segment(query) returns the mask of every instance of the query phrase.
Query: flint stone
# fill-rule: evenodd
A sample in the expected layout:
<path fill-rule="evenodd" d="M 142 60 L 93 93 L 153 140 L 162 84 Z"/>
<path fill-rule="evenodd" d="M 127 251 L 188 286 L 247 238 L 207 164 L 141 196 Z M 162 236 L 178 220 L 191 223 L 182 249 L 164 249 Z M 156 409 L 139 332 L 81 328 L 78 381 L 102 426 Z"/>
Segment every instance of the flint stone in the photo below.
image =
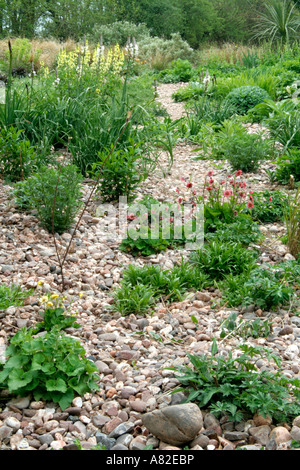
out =
<path fill-rule="evenodd" d="M 149 432 L 161 440 L 169 444 L 176 446 L 192 441 L 196 436 L 203 426 L 203 420 L 201 411 L 197 405 L 192 403 L 176 405 L 169 406 L 147 413 L 142 416 L 142 422 Z"/>

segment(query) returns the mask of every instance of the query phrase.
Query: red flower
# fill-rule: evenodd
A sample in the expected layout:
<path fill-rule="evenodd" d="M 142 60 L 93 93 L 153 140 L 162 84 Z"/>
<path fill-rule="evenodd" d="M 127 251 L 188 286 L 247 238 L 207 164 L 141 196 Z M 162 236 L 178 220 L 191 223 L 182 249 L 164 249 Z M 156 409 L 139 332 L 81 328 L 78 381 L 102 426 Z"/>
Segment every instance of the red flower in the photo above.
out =
<path fill-rule="evenodd" d="M 230 190 L 225 190 L 224 193 L 225 198 L 226 197 L 230 197 L 232 195 L 232 191 Z"/>
<path fill-rule="evenodd" d="M 225 180 L 223 180 L 219 183 L 222 185 L 225 184 Z"/>
<path fill-rule="evenodd" d="M 213 184 L 214 183 L 214 179 L 211 178 L 209 181 L 209 184 Z"/>
<path fill-rule="evenodd" d="M 188 183 L 187 183 L 186 187 L 188 188 L 192 188 L 193 184 L 190 182 Z"/>
<path fill-rule="evenodd" d="M 209 185 L 206 189 L 209 191 L 212 191 L 214 189 L 210 186 Z"/>
<path fill-rule="evenodd" d="M 137 219 L 136 215 L 135 217 L 134 214 L 129 214 L 127 217 L 128 220 L 132 220 Z"/>
<path fill-rule="evenodd" d="M 242 175 L 242 170 L 239 170 L 236 172 L 236 176 L 238 176 Z"/>
<path fill-rule="evenodd" d="M 208 173 L 209 178 L 210 177 L 213 176 L 213 172 L 211 169 Z"/>
<path fill-rule="evenodd" d="M 251 209 L 252 207 L 253 209 L 254 205 L 252 202 L 248 202 L 247 205 L 247 207 Z"/>
<path fill-rule="evenodd" d="M 269 198 L 270 202 L 272 202 L 272 196 Z"/>
<path fill-rule="evenodd" d="M 250 194 L 249 197 L 250 201 L 253 201 L 253 198 Z"/>

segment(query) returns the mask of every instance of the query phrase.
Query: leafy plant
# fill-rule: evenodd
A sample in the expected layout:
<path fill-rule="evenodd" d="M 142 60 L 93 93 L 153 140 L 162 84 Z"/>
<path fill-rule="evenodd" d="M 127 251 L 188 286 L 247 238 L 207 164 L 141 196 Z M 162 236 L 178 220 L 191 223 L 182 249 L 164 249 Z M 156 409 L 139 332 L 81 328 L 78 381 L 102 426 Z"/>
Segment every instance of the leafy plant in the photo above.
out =
<path fill-rule="evenodd" d="M 271 328 L 268 320 L 263 321 L 259 318 L 250 321 L 248 320 L 246 321 L 241 319 L 237 322 L 237 313 L 231 313 L 226 320 L 223 321 L 221 325 L 222 329 L 220 334 L 220 338 L 224 338 L 231 335 L 239 336 L 245 338 L 251 337 L 255 338 L 262 337 L 266 337 L 271 333 Z"/>
<path fill-rule="evenodd" d="M 154 306 L 154 290 L 147 286 L 139 284 L 133 285 L 129 285 L 124 283 L 114 291 L 113 296 L 114 304 L 113 302 L 112 308 L 114 311 L 118 311 L 122 316 L 133 314 L 145 314 L 149 313 L 149 309 Z"/>
<path fill-rule="evenodd" d="M 0 173 L 3 179 L 4 178 L 14 182 L 26 178 L 37 168 L 38 162 L 34 147 L 32 147 L 29 141 L 25 139 L 21 130 L 18 130 L 12 126 L 4 127 L 0 130 Z"/>
<path fill-rule="evenodd" d="M 26 180 L 22 186 L 18 188 L 21 192 L 17 193 L 17 201 L 22 204 L 35 210 L 43 226 L 50 232 L 62 233 L 70 228 L 81 205 L 81 184 L 82 178 L 74 165 L 61 166 L 61 171 L 54 168 L 42 167 L 40 172 Z"/>
<path fill-rule="evenodd" d="M 300 181 L 300 152 L 299 148 L 295 147 L 291 147 L 285 155 L 280 155 L 277 160 L 276 164 L 275 177 L 277 181 L 283 184 L 288 184 L 290 180 L 291 174 L 294 178 L 295 183 L 296 182 Z"/>
<path fill-rule="evenodd" d="M 13 284 L 8 286 L 1 284 L 0 287 L 0 310 L 4 310 L 12 306 L 21 306 L 26 298 L 28 298 L 32 294 L 33 290 L 23 291 L 20 286 Z"/>
<path fill-rule="evenodd" d="M 78 340 L 65 335 L 57 328 L 53 328 L 42 335 L 36 334 L 34 329 L 21 328 L 11 340 L 6 352 L 7 360 L 0 368 L 0 388 L 7 388 L 10 393 L 22 396 L 32 393 L 36 401 L 42 399 L 58 403 L 62 410 L 67 408 L 77 394 L 82 395 L 98 388 L 97 383 L 97 367 L 85 357 L 85 351 Z"/>
<path fill-rule="evenodd" d="M 285 304 L 291 300 L 294 293 L 292 283 L 287 281 L 285 275 L 279 268 L 267 267 L 258 267 L 248 272 L 242 273 L 238 276 L 228 275 L 219 286 L 223 293 L 223 299 L 230 307 L 253 305 L 264 310 L 269 310 Z"/>
<path fill-rule="evenodd" d="M 219 223 L 215 222 L 214 225 L 214 231 L 208 231 L 204 234 L 207 241 L 217 240 L 222 243 L 232 242 L 240 244 L 244 246 L 248 246 L 253 243 L 257 243 L 263 239 L 263 236 L 259 228 L 257 223 L 252 220 L 251 216 L 244 214 L 240 214 L 236 216 L 234 221 L 230 223 L 222 222 Z"/>
<path fill-rule="evenodd" d="M 188 393 L 187 402 L 193 401 L 197 403 L 201 409 L 207 408 L 214 414 L 226 413 L 229 418 L 234 421 L 240 421 L 244 415 L 248 413 L 252 414 L 256 413 L 271 417 L 276 421 L 285 420 L 289 417 L 293 418 L 299 414 L 299 400 L 300 384 L 299 379 L 289 379 L 279 372 L 273 373 L 266 371 L 258 371 L 255 365 L 256 358 L 266 358 L 270 361 L 275 361 L 276 365 L 280 367 L 280 358 L 271 353 L 265 348 L 255 347 L 244 345 L 238 347 L 243 353 L 234 358 L 231 351 L 226 357 L 217 353 L 217 345 L 214 339 L 211 354 L 198 356 L 187 354 L 192 366 L 184 366 L 169 368 L 179 373 L 176 377 L 182 386 L 173 392 L 184 391 Z"/>
<path fill-rule="evenodd" d="M 197 269 L 197 270 L 206 274 L 212 279 L 218 281 L 230 274 L 233 276 L 239 275 L 249 270 L 254 266 L 256 257 L 257 257 L 256 253 L 250 250 L 243 248 L 240 244 L 231 242 L 223 243 L 216 241 L 211 241 L 200 250 L 193 252 L 190 257 L 190 261 Z"/>
<path fill-rule="evenodd" d="M 270 157 L 274 153 L 273 142 L 265 138 L 262 133 L 260 134 L 252 134 L 248 133 L 246 128 L 241 125 L 234 127 L 232 130 L 226 126 L 219 134 L 219 151 L 221 151 L 224 159 L 228 160 L 231 166 L 233 171 L 240 170 L 244 172 L 256 172 L 260 163 Z"/>
<path fill-rule="evenodd" d="M 270 99 L 269 94 L 263 89 L 257 86 L 246 85 L 238 88 L 234 89 L 227 95 L 226 100 L 227 105 L 232 107 L 235 111 L 236 115 L 237 114 L 245 115 L 252 108 L 261 103 L 266 99 Z"/>
<path fill-rule="evenodd" d="M 290 43 L 298 37 L 297 33 L 298 33 L 300 26 L 300 21 L 299 14 L 297 10 L 297 4 L 289 0 L 279 1 L 281 0 L 268 0 L 264 2 L 264 10 L 258 13 L 257 24 L 254 31 L 254 39 L 267 40 L 273 43 L 278 41 L 281 46 Z"/>
<path fill-rule="evenodd" d="M 281 191 L 273 191 L 266 190 L 259 192 L 254 192 L 251 194 L 253 201 L 254 206 L 251 210 L 251 217 L 255 220 L 261 223 L 270 223 L 283 220 L 283 208 L 287 201 L 287 196 Z"/>
<path fill-rule="evenodd" d="M 132 196 L 132 194 L 144 177 L 140 167 L 140 162 L 141 156 L 138 150 L 138 144 L 133 143 L 132 146 L 127 149 L 117 151 L 112 154 L 109 159 L 106 159 L 106 155 L 99 154 L 99 162 L 93 166 L 94 170 L 94 174 L 97 174 L 104 163 L 101 173 L 99 184 L 97 191 L 100 195 L 101 199 L 106 202 L 116 201 L 120 196 L 126 196 L 129 200 Z"/>
<path fill-rule="evenodd" d="M 284 214 L 284 219 L 287 232 L 287 244 L 289 248 L 290 252 L 295 258 L 299 258 L 300 248 L 300 186 L 299 186 L 294 196 L 289 196 L 287 203 L 283 208 Z"/>

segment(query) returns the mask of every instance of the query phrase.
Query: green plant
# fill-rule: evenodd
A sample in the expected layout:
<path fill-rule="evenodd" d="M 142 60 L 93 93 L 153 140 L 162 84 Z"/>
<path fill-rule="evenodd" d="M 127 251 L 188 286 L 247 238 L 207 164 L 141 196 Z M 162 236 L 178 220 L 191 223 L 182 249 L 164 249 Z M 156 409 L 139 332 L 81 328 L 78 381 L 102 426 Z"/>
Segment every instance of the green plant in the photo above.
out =
<path fill-rule="evenodd" d="M 139 284 L 133 285 L 129 285 L 124 283 L 114 291 L 113 296 L 114 301 L 112 306 L 112 310 L 119 312 L 123 316 L 134 314 L 147 314 L 151 308 L 154 304 L 154 293 L 153 289 L 143 285 Z"/>
<path fill-rule="evenodd" d="M 22 194 L 19 198 L 28 206 L 36 211 L 38 217 L 45 228 L 50 232 L 62 233 L 70 228 L 74 222 L 76 214 L 81 206 L 81 184 L 82 178 L 74 165 L 62 166 L 60 170 L 53 168 L 44 167 L 37 173 L 28 179 L 21 188 Z"/>
<path fill-rule="evenodd" d="M 194 72 L 191 63 L 187 60 L 183 60 L 179 58 L 171 62 L 170 68 L 164 70 L 159 73 L 159 78 L 161 82 L 167 83 L 188 82 L 193 78 Z"/>
<path fill-rule="evenodd" d="M 246 249 L 239 244 L 230 242 L 222 243 L 213 240 L 203 247 L 203 249 L 193 252 L 190 257 L 190 261 L 197 269 L 197 270 L 206 274 L 213 280 L 219 281 L 230 274 L 233 276 L 239 275 L 250 270 L 254 265 L 257 256 L 255 252 Z"/>
<path fill-rule="evenodd" d="M 32 393 L 36 401 L 42 399 L 58 403 L 62 410 L 66 409 L 70 405 L 76 394 L 82 395 L 98 388 L 97 383 L 97 367 L 85 357 L 85 351 L 78 340 L 63 334 L 58 328 L 54 327 L 44 334 L 36 334 L 34 329 L 21 328 L 12 338 L 6 352 L 7 360 L 0 368 L 0 388 L 7 388 L 10 393 L 22 396 Z"/>
<path fill-rule="evenodd" d="M 258 169 L 260 162 L 270 158 L 274 151 L 273 146 L 273 142 L 265 138 L 262 133 L 260 134 L 249 134 L 246 129 L 241 126 L 228 134 L 227 129 L 221 131 L 219 135 L 219 152 L 222 152 L 224 159 L 228 160 L 233 170 L 241 170 L 244 172 L 254 172 Z"/>
<path fill-rule="evenodd" d="M 124 271 L 122 285 L 133 287 L 140 285 L 152 290 L 154 299 L 162 299 L 166 302 L 169 302 L 182 300 L 182 296 L 190 289 L 201 290 L 209 285 L 209 279 L 204 273 L 200 273 L 189 264 L 190 263 L 182 261 L 180 264 L 175 266 L 169 270 L 164 270 L 157 266 L 147 265 L 142 267 L 138 267 L 131 265 Z"/>
<path fill-rule="evenodd" d="M 259 228 L 257 223 L 253 221 L 250 215 L 244 214 L 240 214 L 236 216 L 234 221 L 230 223 L 218 222 L 214 222 L 214 231 L 209 231 L 209 227 L 205 235 L 206 240 L 210 241 L 217 240 L 222 243 L 232 242 L 240 244 L 243 246 L 248 246 L 252 243 L 256 243 L 262 240 L 263 236 Z M 210 225 L 210 230 L 212 227 Z"/>
<path fill-rule="evenodd" d="M 23 305 L 24 300 L 32 294 L 33 290 L 23 291 L 20 286 L 13 284 L 8 286 L 1 284 L 0 287 L 0 310 L 4 310 L 12 306 L 19 306 Z"/>
<path fill-rule="evenodd" d="M 262 337 L 266 337 L 271 333 L 271 328 L 268 320 L 263 321 L 259 318 L 250 321 L 241 319 L 237 322 L 237 313 L 231 313 L 221 324 L 222 329 L 220 334 L 220 338 L 224 338 L 231 335 L 239 336 L 245 338 L 251 337 L 255 338 Z"/>
<path fill-rule="evenodd" d="M 99 162 L 93 166 L 94 174 L 98 174 L 98 173 L 104 162 L 104 166 L 102 169 L 98 187 L 97 190 L 102 200 L 106 202 L 116 201 L 120 196 L 126 196 L 129 200 L 132 196 L 132 192 L 136 189 L 143 178 L 143 175 L 140 166 L 140 162 L 141 156 L 138 150 L 138 144 L 133 143 L 131 147 L 113 153 L 108 160 L 106 154 L 103 155 L 99 154 Z"/>
<path fill-rule="evenodd" d="M 283 192 L 278 190 L 274 191 L 265 190 L 260 192 L 254 192 L 251 194 L 253 201 L 254 206 L 250 211 L 251 217 L 255 220 L 261 223 L 270 223 L 283 220 L 283 208 L 287 201 L 287 196 Z"/>
<path fill-rule="evenodd" d="M 254 31 L 254 39 L 267 40 L 273 43 L 278 41 L 281 46 L 288 44 L 297 39 L 300 26 L 300 18 L 296 2 L 288 0 L 268 0 L 264 2 L 264 11 L 259 12 L 256 25 Z"/>
<path fill-rule="evenodd" d="M 14 182 L 26 178 L 37 168 L 38 162 L 34 147 L 32 147 L 29 141 L 25 139 L 22 131 L 17 129 L 12 126 L 4 127 L 0 130 L 0 173 L 3 179 L 4 178 Z"/>
<path fill-rule="evenodd" d="M 230 275 L 225 277 L 218 287 L 223 293 L 223 299 L 230 307 L 254 305 L 264 310 L 269 310 L 285 304 L 291 300 L 294 293 L 292 283 L 287 281 L 286 277 L 284 272 L 276 267 L 258 267 L 247 272 L 242 273 L 238 276 Z"/>
<path fill-rule="evenodd" d="M 299 257 L 300 249 L 300 185 L 296 192 L 293 196 L 288 196 L 287 204 L 283 207 L 284 217 L 285 224 L 287 233 L 287 244 L 291 254 L 297 259 Z"/>
<path fill-rule="evenodd" d="M 236 114 L 244 115 L 252 108 L 261 103 L 266 99 L 270 98 L 269 94 L 263 89 L 257 86 L 246 85 L 232 90 L 227 96 L 225 100 L 228 106 L 230 106 L 234 109 Z"/>
<path fill-rule="evenodd" d="M 182 386 L 173 392 L 184 391 L 188 393 L 187 402 L 192 401 L 196 402 L 201 409 L 207 408 L 217 415 L 225 413 L 232 421 L 240 421 L 246 413 L 252 414 L 256 413 L 271 417 L 276 421 L 286 420 L 299 415 L 299 404 L 300 384 L 299 379 L 290 379 L 281 374 L 280 370 L 274 373 L 267 371 L 258 371 L 255 364 L 257 359 L 264 358 L 274 362 L 280 368 L 280 359 L 265 348 L 244 345 L 237 347 L 243 353 L 234 358 L 231 351 L 226 357 L 217 353 L 217 345 L 214 339 L 211 354 L 198 356 L 188 354 L 191 365 L 170 368 L 179 373 L 176 377 Z"/>
<path fill-rule="evenodd" d="M 285 155 L 280 155 L 276 161 L 276 165 L 275 176 L 276 180 L 282 184 L 288 184 L 290 181 L 291 174 L 296 182 L 300 181 L 300 152 L 299 148 L 295 147 L 291 147 Z"/>

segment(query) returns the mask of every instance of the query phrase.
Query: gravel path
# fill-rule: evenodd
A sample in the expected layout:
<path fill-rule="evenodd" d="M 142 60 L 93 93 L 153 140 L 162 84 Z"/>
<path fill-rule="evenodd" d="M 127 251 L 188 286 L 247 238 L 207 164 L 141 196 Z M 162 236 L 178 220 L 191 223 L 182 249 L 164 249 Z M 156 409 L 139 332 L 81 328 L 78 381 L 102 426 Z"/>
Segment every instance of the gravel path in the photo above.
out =
<path fill-rule="evenodd" d="M 55 404 L 42 401 L 35 402 L 32 397 L 7 397 L 3 392 L 0 396 L 0 450 L 45 450 L 65 448 L 73 449 L 76 438 L 86 450 L 98 444 L 106 445 L 107 449 L 124 450 L 139 450 L 151 445 L 155 450 L 182 449 L 180 445 L 174 445 L 172 439 L 156 437 L 145 425 L 143 418 L 146 413 L 163 410 L 181 403 L 182 394 L 169 394 L 179 383 L 167 367 L 188 364 L 187 354 L 204 354 L 210 352 L 213 338 L 220 338 L 221 323 L 233 309 L 215 307 L 220 293 L 212 288 L 208 291 L 191 293 L 186 300 L 169 305 L 157 304 L 151 316 L 143 317 L 132 315 L 125 317 L 110 313 L 112 291 L 119 283 L 124 269 L 131 263 L 139 264 L 152 263 L 170 269 L 181 257 L 181 253 L 173 249 L 145 259 L 136 259 L 120 251 L 116 240 L 111 238 L 111 219 L 104 225 L 93 204 L 84 216 L 65 266 L 68 288 L 66 303 L 72 302 L 70 310 L 76 314 L 80 328 L 66 330 L 74 337 L 80 339 L 88 357 L 97 364 L 100 380 L 100 391 L 75 399 L 70 407 L 63 411 Z M 40 227 L 35 216 L 19 213 L 8 196 L 9 187 L 0 184 L 0 283 L 8 284 L 15 283 L 35 290 L 22 307 L 12 307 L 0 312 L 0 359 L 4 360 L 5 347 L 19 328 L 32 326 L 41 319 L 38 299 L 42 293 L 57 291 L 60 278 L 53 241 L 50 235 Z M 240 447 L 247 449 L 290 449 L 291 440 L 300 441 L 300 416 L 292 422 L 276 426 L 269 419 L 257 416 L 236 425 L 223 419 L 219 421 L 203 410 L 201 427 L 185 445 L 194 450 L 233 449 Z M 245 320 L 258 318 L 271 320 L 273 327 L 272 333 L 268 338 L 248 339 L 248 344 L 267 347 L 282 358 L 284 374 L 292 378 L 300 378 L 300 319 L 293 309 L 286 308 L 273 312 L 263 312 L 251 306 L 246 309 L 237 309 L 240 318 Z M 201 188 L 205 176 L 215 162 L 215 176 L 221 178 L 226 172 L 226 168 L 218 162 L 192 161 L 194 146 L 178 145 L 174 150 L 174 166 L 164 180 L 158 170 L 140 186 L 140 195 L 147 193 L 158 199 L 175 201 L 179 192 L 185 191 L 185 183 L 181 177 L 192 178 L 195 186 Z M 284 232 L 284 227 L 278 224 L 261 227 L 266 236 L 265 245 L 261 250 L 261 260 L 272 262 L 289 258 L 286 248 L 278 239 Z M 172 102 L 171 95 L 180 85 L 161 85 L 158 90 L 158 99 L 167 109 L 173 119 L 180 117 L 183 110 L 182 104 Z M 240 344 L 240 338 L 233 335 L 218 341 L 219 351 L 227 355 Z M 257 174 L 249 176 L 250 188 L 255 189 L 269 187 L 263 166 Z M 57 240 L 62 250 L 71 238 L 67 232 Z M 276 371 L 276 365 L 260 361 L 259 367 Z M 41 277 L 45 282 L 41 288 L 37 284 Z M 77 297 L 82 290 L 83 298 Z M 88 195 L 89 187 L 87 182 L 86 189 Z"/>

